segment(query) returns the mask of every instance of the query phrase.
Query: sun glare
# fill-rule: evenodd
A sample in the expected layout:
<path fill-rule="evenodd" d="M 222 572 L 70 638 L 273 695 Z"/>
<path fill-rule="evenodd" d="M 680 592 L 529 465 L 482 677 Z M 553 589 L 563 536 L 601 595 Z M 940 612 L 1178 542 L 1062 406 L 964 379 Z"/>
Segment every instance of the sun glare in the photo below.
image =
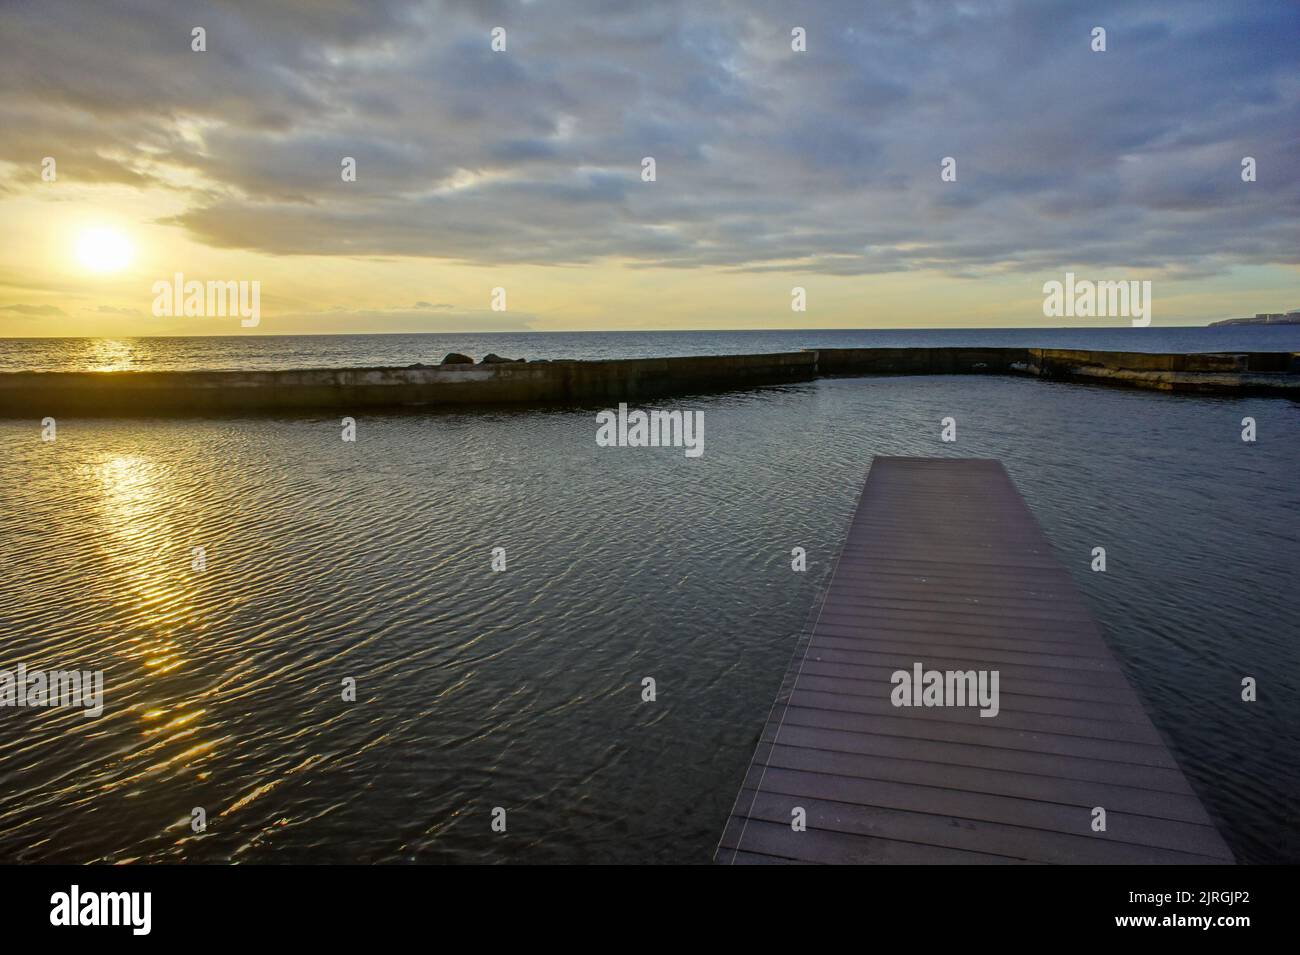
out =
<path fill-rule="evenodd" d="M 83 231 L 78 240 L 76 250 L 77 257 L 82 266 L 94 272 L 105 273 L 118 271 L 129 264 L 133 250 L 130 241 L 121 233 L 111 229 L 96 228 Z"/>

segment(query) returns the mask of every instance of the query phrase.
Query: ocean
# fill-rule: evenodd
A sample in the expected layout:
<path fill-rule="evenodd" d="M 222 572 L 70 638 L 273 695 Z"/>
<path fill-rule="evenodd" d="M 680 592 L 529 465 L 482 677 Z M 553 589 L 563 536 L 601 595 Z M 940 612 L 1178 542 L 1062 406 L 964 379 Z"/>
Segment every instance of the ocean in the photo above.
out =
<path fill-rule="evenodd" d="M 1292 600 L 1300 558 L 1300 408 L 1290 399 L 1180 396 L 1032 379 L 952 376 L 830 379 L 658 403 L 704 412 L 705 451 L 598 447 L 590 408 L 360 415 L 356 443 L 341 442 L 338 416 L 59 420 L 57 442 L 42 442 L 39 421 L 0 421 L 0 667 L 103 670 L 105 713 L 95 720 L 69 709 L 6 708 L 0 716 L 0 858 L 7 862 L 709 862 L 795 643 L 829 571 L 873 455 L 993 456 L 1003 461 L 1097 616 L 1107 640 L 1241 862 L 1299 861 L 1300 631 Z M 102 360 L 137 367 L 271 367 L 429 363 L 450 350 L 521 357 L 592 357 L 776 350 L 834 344 L 1033 344 L 1161 350 L 1300 349 L 1300 328 L 1120 329 L 1091 332 L 790 332 L 129 340 L 112 345 L 65 340 L 4 342 L 5 367 L 88 368 Z M 957 418 L 958 443 L 940 442 L 939 420 Z M 1240 700 L 1244 676 L 1259 680 L 1258 702 Z M 1096 545 L 1108 550 L 1107 573 L 1088 569 Z M 808 572 L 791 572 L 794 546 L 808 549 Z M 1257 442 L 1240 440 L 1242 417 L 1256 418 Z M 507 810 L 508 833 L 491 830 L 495 808 Z M 642 701 L 643 678 L 655 678 L 656 700 Z M 506 570 L 491 570 L 495 548 L 504 548 Z M 206 832 L 191 828 L 196 808 L 206 815 Z"/>
<path fill-rule="evenodd" d="M 0 371 L 174 370 L 215 369 L 246 370 L 395 366 L 439 363 L 448 352 L 459 352 L 478 359 L 491 352 L 507 358 L 548 359 L 601 359 L 780 352 L 820 347 L 1048 347 L 1153 352 L 1300 351 L 1300 325 L 1282 326 L 1048 328 L 1044 329 L 966 329 L 605 332 L 196 337 L 97 339 L 0 339 Z"/>

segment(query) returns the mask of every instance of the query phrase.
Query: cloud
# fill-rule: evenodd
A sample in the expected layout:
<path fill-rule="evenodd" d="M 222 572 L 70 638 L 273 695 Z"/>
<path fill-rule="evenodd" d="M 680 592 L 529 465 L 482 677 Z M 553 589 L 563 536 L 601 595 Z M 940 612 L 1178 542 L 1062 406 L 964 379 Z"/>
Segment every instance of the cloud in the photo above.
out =
<path fill-rule="evenodd" d="M 31 305 L 15 303 L 16 304 L 0 304 L 0 311 L 5 311 L 20 315 L 32 317 L 53 316 L 65 316 L 64 312 L 57 307 L 50 305 Z"/>
<path fill-rule="evenodd" d="M 935 1 L 865 6 L 855 0 L 792 7 L 777 0 L 529 3 L 321 3 L 269 0 L 252 6 L 47 3 L 0 9 L 1 159 L 25 165 L 56 155 L 61 180 L 163 186 L 186 194 L 183 210 L 164 219 L 208 245 L 281 255 L 412 256 L 471 263 L 583 264 L 612 259 L 634 265 L 861 274 L 932 269 L 963 276 L 1072 266 L 1161 268 L 1205 275 L 1235 264 L 1297 264 L 1300 246 L 1300 81 L 1293 64 L 1300 9 L 1291 4 L 1186 2 L 1072 4 L 1011 1 L 966 7 Z M 1106 53 L 1089 50 L 1090 30 L 1099 23 L 1109 30 Z M 492 53 L 488 30 L 507 27 L 508 52 Z M 189 50 L 190 28 L 206 26 L 208 52 Z M 344 183 L 338 173 L 342 156 L 356 158 L 357 182 Z M 790 51 L 791 26 L 807 29 L 807 53 Z M 1257 159 L 1258 182 L 1240 181 L 1241 157 Z M 939 181 L 944 156 L 957 158 L 957 182 Z M 657 182 L 640 181 L 643 156 L 656 158 Z"/>

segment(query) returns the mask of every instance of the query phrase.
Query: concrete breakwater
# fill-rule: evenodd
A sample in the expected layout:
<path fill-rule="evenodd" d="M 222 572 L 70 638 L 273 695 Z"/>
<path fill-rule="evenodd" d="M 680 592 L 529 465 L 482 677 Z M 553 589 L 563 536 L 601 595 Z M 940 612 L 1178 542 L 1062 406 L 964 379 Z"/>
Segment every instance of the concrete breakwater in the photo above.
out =
<path fill-rule="evenodd" d="M 1269 394 L 1300 398 L 1300 353 L 1160 354 L 1077 350 L 1000 348 L 883 348 L 875 349 L 827 349 L 755 355 L 697 356 L 647 359 L 530 361 L 400 367 L 258 371 L 84 372 L 17 372 L 0 374 L 0 417 L 177 415 L 264 412 L 301 412 L 413 407 L 608 403 L 811 380 L 826 376 L 986 374 L 1016 375 L 1111 384 L 1169 391 L 1233 394 Z"/>
<path fill-rule="evenodd" d="M 816 377 L 816 352 L 591 361 L 531 361 L 401 367 L 254 371 L 100 372 L 27 372 L 0 374 L 0 416 L 115 415 L 155 415 L 252 412 L 288 412 L 432 406 L 575 404 L 629 400 L 805 380 Z"/>
<path fill-rule="evenodd" d="M 1252 393 L 1300 395 L 1300 352 L 1217 353 L 1146 353 L 1068 349 L 970 348 L 886 348 L 878 349 L 828 349 L 819 351 L 818 375 L 919 374 L 1012 374 L 1062 380 L 1093 382 L 1168 391 L 1212 393 Z"/>

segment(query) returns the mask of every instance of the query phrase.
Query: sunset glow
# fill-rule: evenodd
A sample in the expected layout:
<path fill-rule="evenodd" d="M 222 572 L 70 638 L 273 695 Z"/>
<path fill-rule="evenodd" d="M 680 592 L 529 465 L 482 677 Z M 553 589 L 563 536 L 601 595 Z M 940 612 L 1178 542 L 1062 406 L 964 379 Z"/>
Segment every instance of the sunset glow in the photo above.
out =
<path fill-rule="evenodd" d="M 92 228 L 82 232 L 77 241 L 76 252 L 77 259 L 84 268 L 97 273 L 106 273 L 117 272 L 126 267 L 132 260 L 133 248 L 129 240 L 122 234 L 112 229 L 102 228 Z"/>

